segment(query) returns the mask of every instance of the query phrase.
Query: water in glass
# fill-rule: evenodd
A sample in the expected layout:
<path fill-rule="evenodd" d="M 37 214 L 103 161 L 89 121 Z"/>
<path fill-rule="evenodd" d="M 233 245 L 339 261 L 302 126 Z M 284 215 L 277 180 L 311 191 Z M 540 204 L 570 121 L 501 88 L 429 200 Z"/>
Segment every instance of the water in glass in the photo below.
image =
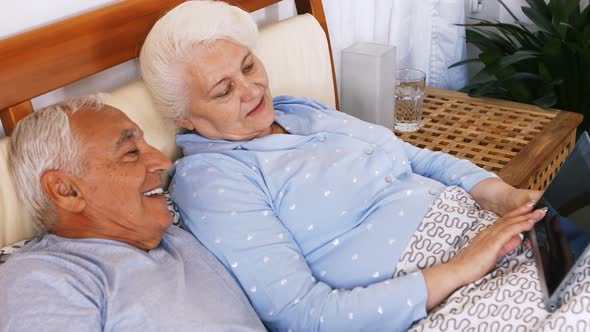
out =
<path fill-rule="evenodd" d="M 414 131 L 419 129 L 422 116 L 422 111 L 424 94 L 424 90 L 422 87 L 414 85 L 406 85 L 400 84 L 395 89 L 395 103 L 394 107 L 395 111 L 394 116 L 394 129 L 402 131 Z"/>

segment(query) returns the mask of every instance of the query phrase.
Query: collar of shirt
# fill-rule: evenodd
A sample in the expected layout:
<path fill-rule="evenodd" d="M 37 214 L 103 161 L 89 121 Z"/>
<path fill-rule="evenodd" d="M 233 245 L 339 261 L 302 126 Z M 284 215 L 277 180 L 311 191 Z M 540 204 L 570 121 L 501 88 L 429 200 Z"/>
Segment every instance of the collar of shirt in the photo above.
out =
<path fill-rule="evenodd" d="M 178 135 L 176 139 L 177 145 L 182 149 L 184 157 L 198 153 L 220 153 L 231 150 L 239 150 L 272 151 L 288 149 L 298 146 L 322 135 L 322 132 L 310 135 L 309 125 L 313 120 L 313 116 L 322 116 L 322 112 L 317 110 L 319 106 L 310 100 L 284 96 L 274 98 L 273 102 L 275 107 L 275 121 L 290 133 L 289 135 L 269 135 L 264 137 L 246 141 L 211 140 L 201 136 L 193 132 Z"/>

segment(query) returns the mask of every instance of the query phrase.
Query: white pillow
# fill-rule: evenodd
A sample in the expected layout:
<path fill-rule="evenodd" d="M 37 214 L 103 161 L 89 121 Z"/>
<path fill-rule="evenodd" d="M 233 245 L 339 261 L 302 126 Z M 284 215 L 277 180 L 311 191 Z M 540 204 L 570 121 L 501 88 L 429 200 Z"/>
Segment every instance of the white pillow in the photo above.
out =
<path fill-rule="evenodd" d="M 0 265 L 4 263 L 10 256 L 21 249 L 29 240 L 24 240 L 9 246 L 2 248 L 0 248 Z"/>

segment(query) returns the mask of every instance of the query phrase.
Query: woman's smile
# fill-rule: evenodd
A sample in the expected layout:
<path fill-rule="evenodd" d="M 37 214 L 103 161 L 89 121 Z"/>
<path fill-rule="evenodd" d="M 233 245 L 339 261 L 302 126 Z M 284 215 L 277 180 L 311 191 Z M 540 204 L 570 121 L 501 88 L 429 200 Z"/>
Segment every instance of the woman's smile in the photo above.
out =
<path fill-rule="evenodd" d="M 257 106 L 246 115 L 246 117 L 256 116 L 258 114 L 265 109 L 266 102 L 265 99 L 265 95 L 263 95 L 260 101 Z"/>

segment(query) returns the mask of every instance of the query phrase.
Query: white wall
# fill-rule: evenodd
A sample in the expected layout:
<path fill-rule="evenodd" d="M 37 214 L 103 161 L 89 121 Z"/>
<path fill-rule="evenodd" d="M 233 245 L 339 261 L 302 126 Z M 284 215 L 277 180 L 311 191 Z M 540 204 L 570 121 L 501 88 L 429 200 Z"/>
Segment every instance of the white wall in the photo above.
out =
<path fill-rule="evenodd" d="M 68 0 L 21 0 L 17 1 L 9 0 L 7 1 L 0 1 L 0 39 L 7 37 L 51 23 L 86 11 L 101 7 L 107 4 L 116 2 L 119 0 L 80 0 L 76 1 Z"/>
<path fill-rule="evenodd" d="M 75 1 L 69 0 L 0 0 L 0 39 L 4 38 L 49 24 L 80 13 L 104 6 L 119 0 L 79 0 Z M 132 60 L 94 75 L 75 83 L 53 91 L 33 99 L 32 103 L 36 110 L 66 99 L 100 91 L 109 91 L 139 78 L 136 60 Z M 296 10 L 293 0 L 285 0 L 277 4 L 265 9 L 253 13 L 255 20 L 261 25 L 281 20 L 294 15 Z M 4 131 L 0 125 L 0 137 L 4 137 Z"/>

